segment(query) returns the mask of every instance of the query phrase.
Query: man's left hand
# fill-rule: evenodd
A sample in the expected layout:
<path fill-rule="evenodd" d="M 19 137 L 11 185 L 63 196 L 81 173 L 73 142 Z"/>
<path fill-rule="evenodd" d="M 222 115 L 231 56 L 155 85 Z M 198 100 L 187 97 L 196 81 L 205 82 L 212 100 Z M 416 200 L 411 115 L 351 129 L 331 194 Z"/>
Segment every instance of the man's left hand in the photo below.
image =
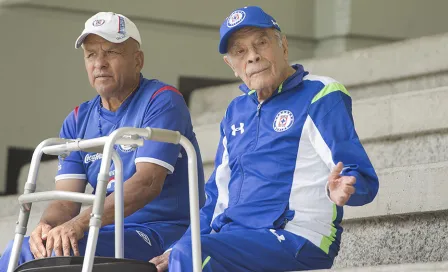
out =
<path fill-rule="evenodd" d="M 75 256 L 79 256 L 78 241 L 79 240 L 84 237 L 84 233 L 83 228 L 78 222 L 73 219 L 65 223 L 50 230 L 47 236 L 46 247 L 47 252 L 47 256 L 51 256 L 53 250 L 56 256 L 70 256 L 71 250 L 72 249 Z"/>
<path fill-rule="evenodd" d="M 149 262 L 153 263 L 156 267 L 158 272 L 160 272 L 167 271 L 168 269 L 169 258 L 171 251 L 172 250 L 168 251 L 167 251 L 163 254 L 159 256 L 152 258 Z"/>
<path fill-rule="evenodd" d="M 345 205 L 351 196 L 351 195 L 355 193 L 355 189 L 354 185 L 356 182 L 356 178 L 352 176 L 341 176 L 340 174 L 343 169 L 343 163 L 339 162 L 334 168 L 331 173 L 329 177 L 328 183 L 329 197 L 336 205 L 341 206 Z"/>

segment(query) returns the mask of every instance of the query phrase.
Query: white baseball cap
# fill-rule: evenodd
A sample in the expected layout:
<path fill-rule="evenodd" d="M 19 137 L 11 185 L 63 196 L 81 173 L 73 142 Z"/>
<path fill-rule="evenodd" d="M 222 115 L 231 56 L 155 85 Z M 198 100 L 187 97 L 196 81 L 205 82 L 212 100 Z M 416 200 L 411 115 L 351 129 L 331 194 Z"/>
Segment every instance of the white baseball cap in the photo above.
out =
<path fill-rule="evenodd" d="M 133 22 L 123 15 L 111 12 L 100 12 L 89 18 L 85 23 L 85 27 L 82 33 L 78 38 L 75 43 L 75 48 L 79 48 L 82 44 L 85 38 L 90 34 L 95 34 L 100 36 L 110 42 L 115 43 L 121 43 L 125 41 L 129 38 L 133 38 L 135 40 L 141 45 L 141 39 L 140 34 L 136 26 Z"/>

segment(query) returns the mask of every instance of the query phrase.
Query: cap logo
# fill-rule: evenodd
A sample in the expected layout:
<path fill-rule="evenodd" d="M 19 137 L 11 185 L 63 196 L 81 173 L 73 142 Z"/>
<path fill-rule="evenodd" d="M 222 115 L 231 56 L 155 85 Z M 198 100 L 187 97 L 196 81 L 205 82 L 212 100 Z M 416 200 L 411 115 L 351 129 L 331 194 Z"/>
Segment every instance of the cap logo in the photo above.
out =
<path fill-rule="evenodd" d="M 239 24 L 245 19 L 246 15 L 247 14 L 243 11 L 241 10 L 237 10 L 233 12 L 232 12 L 230 16 L 228 17 L 227 22 L 227 27 L 231 28 Z"/>
<path fill-rule="evenodd" d="M 103 19 L 96 19 L 98 20 L 94 20 L 92 23 L 93 26 L 96 27 L 103 25 L 105 22 L 105 20 Z"/>
<path fill-rule="evenodd" d="M 121 35 L 126 35 L 125 25 L 125 21 L 123 17 L 119 16 L 118 15 L 119 20 L 118 33 L 123 34 Z"/>

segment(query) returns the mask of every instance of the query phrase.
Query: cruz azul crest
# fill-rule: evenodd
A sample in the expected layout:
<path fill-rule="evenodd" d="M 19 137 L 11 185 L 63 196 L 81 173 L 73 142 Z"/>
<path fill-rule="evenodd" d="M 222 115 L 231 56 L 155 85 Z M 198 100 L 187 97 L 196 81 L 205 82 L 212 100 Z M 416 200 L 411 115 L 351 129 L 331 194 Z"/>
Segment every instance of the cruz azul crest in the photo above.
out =
<path fill-rule="evenodd" d="M 281 110 L 276 116 L 273 123 L 273 129 L 277 132 L 282 132 L 287 130 L 291 127 L 294 122 L 294 116 L 291 111 L 287 110 Z"/>

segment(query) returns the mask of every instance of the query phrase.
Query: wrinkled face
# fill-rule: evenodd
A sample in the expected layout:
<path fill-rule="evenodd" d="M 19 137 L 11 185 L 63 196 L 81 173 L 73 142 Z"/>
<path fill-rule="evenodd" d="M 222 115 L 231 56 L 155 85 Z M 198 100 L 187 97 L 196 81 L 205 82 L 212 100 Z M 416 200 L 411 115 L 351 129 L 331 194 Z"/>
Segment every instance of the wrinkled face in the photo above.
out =
<path fill-rule="evenodd" d="M 224 59 L 227 64 L 232 68 L 236 76 L 240 77 L 247 86 L 252 90 L 259 90 L 267 88 L 276 88 L 281 82 L 282 76 L 289 67 L 288 60 L 288 48 L 286 38 L 282 37 L 282 46 L 276 35 L 274 30 L 270 28 L 264 28 L 246 27 L 234 33 L 230 38 L 228 44 L 228 52 Z"/>
<path fill-rule="evenodd" d="M 120 91 L 127 90 L 134 87 L 136 78 L 138 78 L 143 65 L 143 52 L 139 50 L 138 43 L 131 38 L 122 43 L 112 43 L 104 39 L 97 35 L 89 34 L 83 44 L 85 65 L 91 86 L 101 95 L 110 96 L 120 93 Z"/>

